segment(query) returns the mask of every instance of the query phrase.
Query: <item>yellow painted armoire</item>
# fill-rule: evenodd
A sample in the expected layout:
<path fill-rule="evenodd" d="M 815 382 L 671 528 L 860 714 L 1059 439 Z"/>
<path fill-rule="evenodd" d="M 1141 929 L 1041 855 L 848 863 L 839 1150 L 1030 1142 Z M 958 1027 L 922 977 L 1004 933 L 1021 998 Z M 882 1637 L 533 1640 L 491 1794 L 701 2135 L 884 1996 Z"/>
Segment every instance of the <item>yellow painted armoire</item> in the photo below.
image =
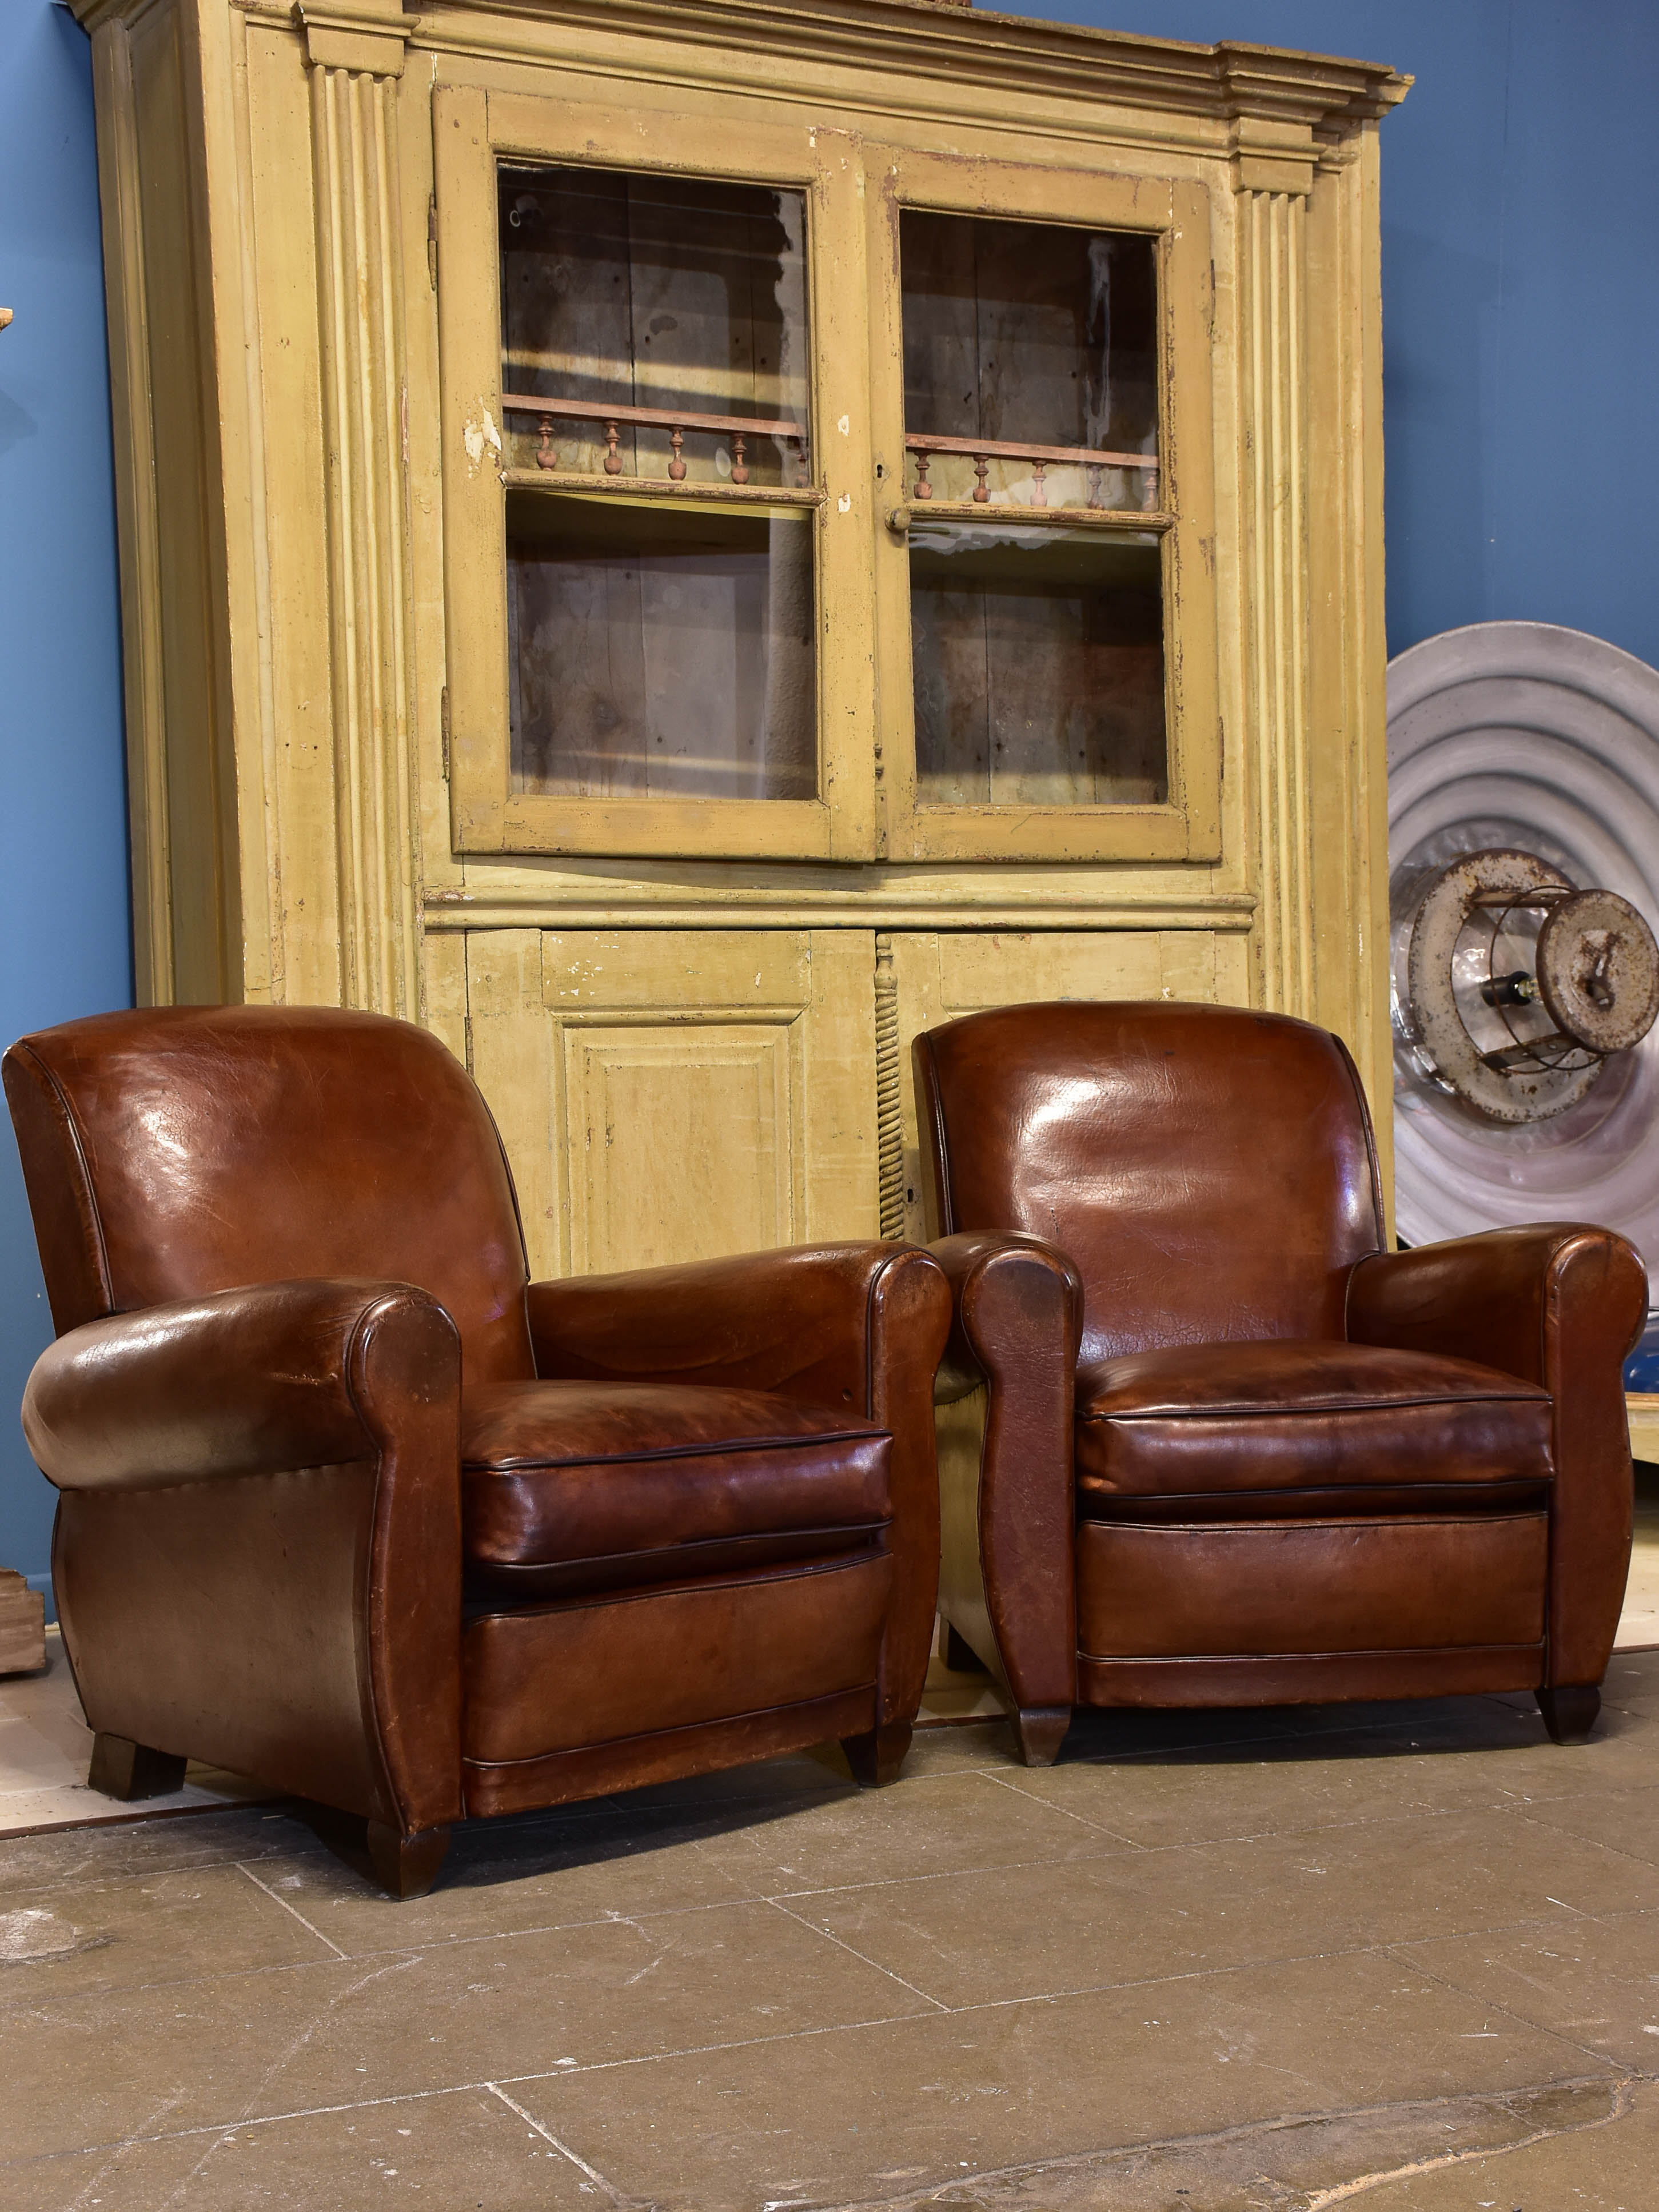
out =
<path fill-rule="evenodd" d="M 954 1013 L 1034 997 L 1178 997 L 1285 1008 L 1340 1031 L 1385 1108 L 1388 1070 L 1377 120 L 1407 88 L 1387 68 L 1244 46 L 1200 48 L 1008 18 L 944 0 L 74 0 L 94 40 L 118 482 L 137 960 L 144 999 L 350 1003 L 424 1021 L 472 1067 L 503 1128 L 538 1273 L 597 1271 L 798 1241 L 920 1230 L 908 1038 Z"/>

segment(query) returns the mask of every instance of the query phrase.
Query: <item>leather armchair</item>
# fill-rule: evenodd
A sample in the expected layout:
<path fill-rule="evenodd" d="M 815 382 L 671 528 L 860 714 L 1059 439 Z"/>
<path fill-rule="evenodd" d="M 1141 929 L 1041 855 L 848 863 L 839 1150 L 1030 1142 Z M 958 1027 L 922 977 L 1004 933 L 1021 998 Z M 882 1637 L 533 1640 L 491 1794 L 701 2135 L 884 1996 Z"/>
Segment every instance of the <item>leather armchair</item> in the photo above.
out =
<path fill-rule="evenodd" d="M 52 1570 L 65 1642 L 94 1740 L 93 1785 L 135 1798 L 178 1787 L 189 1756 L 247 1773 L 358 1821 L 355 1846 L 396 1895 L 430 1886 L 456 1820 L 558 1803 L 840 1738 L 859 1781 L 890 1780 L 907 1749 L 932 1641 L 938 1561 L 932 1379 L 950 1327 L 949 1287 L 931 1258 L 896 1243 L 824 1245 L 569 1282 L 530 1284 L 513 1186 L 493 1123 L 472 1082 L 437 1040 L 404 1022 L 336 1010 L 207 1006 L 106 1015 L 24 1038 L 3 1069 L 58 1335 L 28 1382 L 23 1425 L 38 1462 L 60 1492 Z"/>
<path fill-rule="evenodd" d="M 1501 1230 L 1410 1252 L 1387 1251 L 1373 1133 L 1356 1070 L 1340 1041 L 1301 1021 L 1229 1009 L 1161 1003 L 1018 1006 L 967 1017 L 918 1038 L 914 1059 L 933 1250 L 953 1287 L 954 1325 L 937 1387 L 946 1656 L 990 1668 L 1029 1764 L 1054 1759 L 1075 1707 L 1253 1705 L 1533 1689 L 1556 1741 L 1581 1741 L 1593 1723 L 1621 1604 L 1632 1534 L 1632 1475 L 1620 1370 L 1645 1316 L 1647 1277 L 1634 1249 L 1607 1229 L 1565 1224 Z"/>

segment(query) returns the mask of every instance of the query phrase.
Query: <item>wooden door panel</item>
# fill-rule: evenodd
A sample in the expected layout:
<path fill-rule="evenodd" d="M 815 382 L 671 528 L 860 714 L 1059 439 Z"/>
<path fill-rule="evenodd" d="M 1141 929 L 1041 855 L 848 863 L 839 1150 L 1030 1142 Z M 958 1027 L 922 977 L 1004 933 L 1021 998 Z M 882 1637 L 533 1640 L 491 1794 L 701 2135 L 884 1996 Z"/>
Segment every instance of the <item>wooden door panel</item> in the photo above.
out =
<path fill-rule="evenodd" d="M 803 1242 L 877 1235 L 873 934 L 861 931 L 520 932 L 481 932 L 468 940 L 468 1016 L 474 1072 L 496 1114 L 520 1191 L 532 1274 L 604 1273 Z"/>

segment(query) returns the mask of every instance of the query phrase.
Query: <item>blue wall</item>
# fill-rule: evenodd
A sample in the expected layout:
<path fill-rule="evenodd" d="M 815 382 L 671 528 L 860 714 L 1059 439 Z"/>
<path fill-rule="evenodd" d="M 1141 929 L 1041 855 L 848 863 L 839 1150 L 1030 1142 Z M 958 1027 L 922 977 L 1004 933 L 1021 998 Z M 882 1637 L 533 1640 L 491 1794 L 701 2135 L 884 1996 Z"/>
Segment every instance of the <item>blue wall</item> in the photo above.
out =
<path fill-rule="evenodd" d="M 0 337 L 0 1043 L 49 1022 L 131 1002 L 119 637 L 108 391 L 88 43 L 70 15 L 42 0 L 8 0 L 0 8 L 0 301 L 15 313 Z M 45 1583 L 53 1495 L 30 1462 L 15 1415 L 30 1365 L 52 1334 L 16 1156 L 9 1137 L 0 1141 L 0 1561 Z"/>
<path fill-rule="evenodd" d="M 1648 0 L 1003 0 L 1011 12 L 1207 42 L 1224 38 L 1364 55 L 1416 76 L 1416 88 L 1382 127 L 1390 650 L 1465 622 L 1526 616 L 1589 629 L 1659 665 L 1659 176 L 1650 108 L 1659 73 L 1659 8 Z M 49 0 L 0 4 L 0 300 L 18 313 L 0 344 L 0 805 L 7 859 L 0 880 L 0 1042 L 35 1025 L 128 1001 L 131 989 L 113 518 L 89 68 L 85 39 Z M 0 1141 L 0 1561 L 45 1575 L 52 1496 L 29 1462 L 9 1412 L 49 1328 L 14 1154 Z"/>
<path fill-rule="evenodd" d="M 1224 39 L 1359 56 L 1415 76 L 1414 88 L 1382 125 L 1389 649 L 1393 653 L 1445 629 L 1489 619 L 1539 618 L 1590 631 L 1659 665 L 1659 193 L 1652 99 L 1659 79 L 1659 5 L 1652 0 L 998 0 L 1008 12 L 1206 43 Z"/>

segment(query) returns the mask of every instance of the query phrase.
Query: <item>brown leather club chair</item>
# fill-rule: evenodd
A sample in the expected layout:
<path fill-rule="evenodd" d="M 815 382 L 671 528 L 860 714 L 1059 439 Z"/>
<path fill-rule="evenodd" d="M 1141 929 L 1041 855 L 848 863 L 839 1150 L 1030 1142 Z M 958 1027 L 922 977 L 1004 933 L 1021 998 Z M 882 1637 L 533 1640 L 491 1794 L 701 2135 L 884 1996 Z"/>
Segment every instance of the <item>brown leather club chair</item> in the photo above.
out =
<path fill-rule="evenodd" d="M 1633 1249 L 1608 1230 L 1568 1224 L 1509 1228 L 1399 1254 L 1386 1249 L 1373 1134 L 1355 1067 L 1337 1038 L 1288 1018 L 1182 1004 L 1052 1004 L 969 1015 L 916 1041 L 916 1094 L 937 1243 L 957 1304 L 938 1406 L 946 1656 L 990 1667 L 1029 1764 L 1054 1759 L 1075 1706 L 1219 1706 L 1534 1690 L 1555 1741 L 1581 1741 L 1593 1723 L 1622 1601 L 1632 1530 L 1632 1473 L 1620 1367 L 1644 1321 L 1647 1279 Z"/>
<path fill-rule="evenodd" d="M 333 1010 L 206 1007 L 102 1015 L 22 1039 L 3 1064 L 58 1337 L 29 1382 L 23 1422 L 36 1459 L 59 1491 L 53 1576 L 65 1642 L 95 1742 L 93 1785 L 134 1798 L 178 1787 L 188 1756 L 245 1773 L 366 1821 L 356 1843 L 394 1894 L 415 1894 L 435 1877 L 453 1821 L 571 1801 L 840 1738 L 860 1783 L 891 1779 L 907 1747 L 932 1641 L 939 1553 L 931 1389 L 949 1324 L 949 1290 L 931 1258 L 892 1243 L 809 1247 L 616 1276 L 530 1284 L 514 1188 L 493 1122 L 470 1078 L 434 1037 L 399 1020 Z"/>

